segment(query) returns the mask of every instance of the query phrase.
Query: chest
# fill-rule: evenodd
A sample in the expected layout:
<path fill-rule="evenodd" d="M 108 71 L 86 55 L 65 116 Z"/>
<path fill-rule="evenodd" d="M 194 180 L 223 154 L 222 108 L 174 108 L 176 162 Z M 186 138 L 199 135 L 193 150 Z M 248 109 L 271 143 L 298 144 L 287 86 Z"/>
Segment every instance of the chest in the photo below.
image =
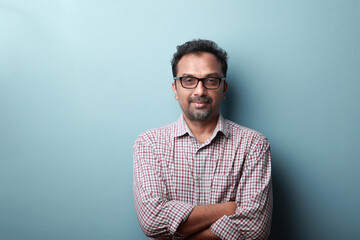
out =
<path fill-rule="evenodd" d="M 176 200 L 196 204 L 211 204 L 235 200 L 236 195 L 239 185 L 239 181 L 241 177 L 241 173 L 245 156 L 245 152 L 238 151 L 240 148 L 226 141 L 226 139 L 215 139 L 212 143 L 202 146 L 188 139 L 188 141 L 183 141 L 175 142 L 168 154 L 163 161 L 167 163 L 162 167 L 161 171 L 167 187 L 167 195 L 170 200 Z"/>

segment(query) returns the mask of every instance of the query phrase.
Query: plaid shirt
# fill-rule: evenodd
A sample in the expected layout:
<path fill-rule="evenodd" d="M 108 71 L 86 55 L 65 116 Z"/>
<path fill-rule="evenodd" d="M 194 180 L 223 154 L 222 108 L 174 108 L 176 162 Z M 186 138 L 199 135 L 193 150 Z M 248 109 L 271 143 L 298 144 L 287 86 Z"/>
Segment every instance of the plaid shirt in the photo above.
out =
<path fill-rule="evenodd" d="M 176 232 L 177 228 L 181 222 L 185 221 L 193 209 L 197 205 L 213 204 L 231 201 L 235 201 L 237 205 L 237 211 L 231 216 L 224 216 L 211 225 L 212 232 L 222 239 L 266 239 L 270 232 L 272 208 L 271 159 L 269 142 L 264 136 L 253 130 L 241 126 L 220 116 L 216 128 L 212 137 L 202 144 L 193 137 L 182 116 L 177 122 L 152 130 L 142 133 L 137 139 L 134 146 L 134 191 L 135 205 L 140 225 L 146 235 L 153 238 L 169 239 L 179 239 L 187 237 Z"/>

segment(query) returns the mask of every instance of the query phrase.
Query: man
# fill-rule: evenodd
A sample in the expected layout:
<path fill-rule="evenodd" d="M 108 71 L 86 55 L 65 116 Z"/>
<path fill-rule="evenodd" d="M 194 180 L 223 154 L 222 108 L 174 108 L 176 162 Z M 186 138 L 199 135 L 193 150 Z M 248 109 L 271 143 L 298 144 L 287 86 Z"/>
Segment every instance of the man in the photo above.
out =
<path fill-rule="evenodd" d="M 229 86 L 226 81 L 227 63 L 227 53 L 210 40 L 192 40 L 178 47 L 172 61 L 173 81 L 172 88 L 183 112 L 177 122 L 141 134 L 136 141 L 134 147 L 134 194 L 136 210 L 140 225 L 147 236 L 156 239 L 266 239 L 270 231 L 272 207 L 272 195 L 270 149 L 268 140 L 258 132 L 241 126 L 222 117 L 220 113 L 220 106 Z"/>

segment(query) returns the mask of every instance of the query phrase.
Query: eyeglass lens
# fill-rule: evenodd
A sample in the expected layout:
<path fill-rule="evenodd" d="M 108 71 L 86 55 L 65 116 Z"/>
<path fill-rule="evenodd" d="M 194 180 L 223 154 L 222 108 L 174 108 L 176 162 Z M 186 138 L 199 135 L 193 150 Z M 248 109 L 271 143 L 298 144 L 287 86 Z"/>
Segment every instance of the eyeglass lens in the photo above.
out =
<path fill-rule="evenodd" d="M 218 88 L 220 83 L 221 79 L 217 78 L 213 78 L 209 77 L 209 78 L 200 79 L 193 77 L 184 77 L 179 79 L 181 79 L 182 86 L 185 88 L 195 88 L 198 84 L 199 81 L 202 81 L 204 85 L 205 88 L 214 89 Z"/>

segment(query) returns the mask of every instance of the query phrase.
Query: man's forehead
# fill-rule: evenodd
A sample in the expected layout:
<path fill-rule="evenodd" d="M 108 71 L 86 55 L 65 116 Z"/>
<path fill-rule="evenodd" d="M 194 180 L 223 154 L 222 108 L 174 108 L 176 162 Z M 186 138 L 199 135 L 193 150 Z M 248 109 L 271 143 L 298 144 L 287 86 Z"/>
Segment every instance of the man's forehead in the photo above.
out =
<path fill-rule="evenodd" d="M 216 55 L 210 52 L 202 51 L 198 51 L 196 52 L 192 52 L 185 54 L 182 58 L 181 56 L 180 62 L 184 57 L 186 58 L 197 57 L 201 58 L 199 57 L 208 56 L 213 56 L 216 60 L 220 62 L 220 61 L 216 56 Z"/>
<path fill-rule="evenodd" d="M 188 75 L 207 75 L 210 73 L 217 73 L 217 75 L 222 75 L 222 67 L 221 63 L 214 54 L 206 52 L 198 52 L 196 53 L 189 53 L 183 56 L 178 63 L 176 67 L 177 73 L 177 74 L 184 75 L 185 72 Z"/>

